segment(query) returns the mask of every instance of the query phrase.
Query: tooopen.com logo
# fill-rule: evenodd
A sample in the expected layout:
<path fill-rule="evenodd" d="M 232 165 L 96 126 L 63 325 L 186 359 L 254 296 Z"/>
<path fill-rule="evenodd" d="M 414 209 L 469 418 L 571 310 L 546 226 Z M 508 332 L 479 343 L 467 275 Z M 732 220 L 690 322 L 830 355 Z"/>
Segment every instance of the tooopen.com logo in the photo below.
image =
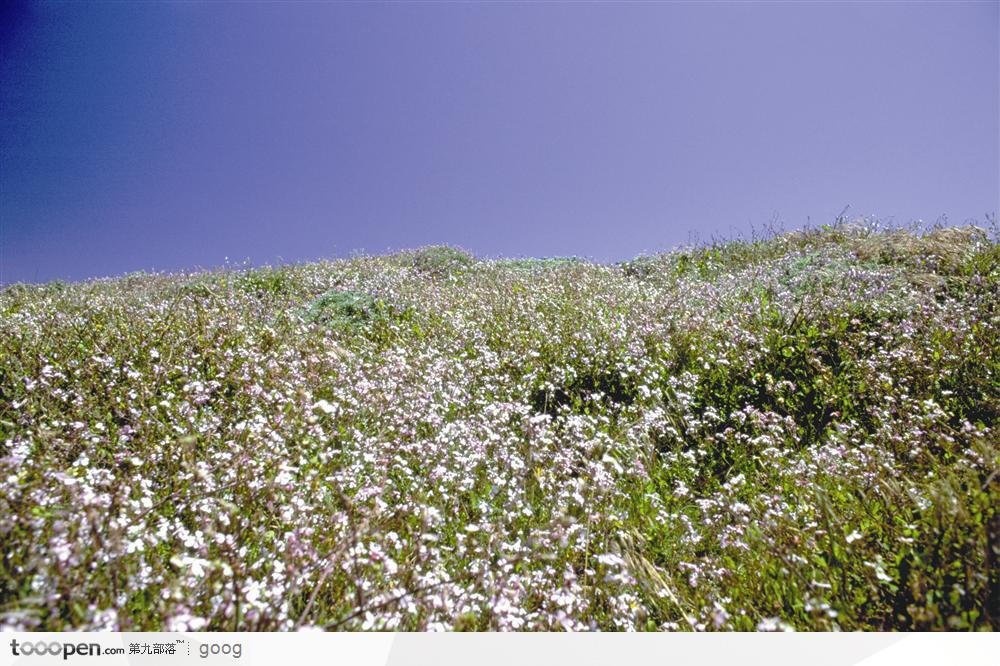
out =
<path fill-rule="evenodd" d="M 65 661 L 71 656 L 77 655 L 84 656 L 95 656 L 124 654 L 124 648 L 104 648 L 100 645 L 95 643 L 68 643 L 39 641 L 31 642 L 20 642 L 16 640 L 11 640 L 10 644 L 13 656 L 62 656 Z"/>

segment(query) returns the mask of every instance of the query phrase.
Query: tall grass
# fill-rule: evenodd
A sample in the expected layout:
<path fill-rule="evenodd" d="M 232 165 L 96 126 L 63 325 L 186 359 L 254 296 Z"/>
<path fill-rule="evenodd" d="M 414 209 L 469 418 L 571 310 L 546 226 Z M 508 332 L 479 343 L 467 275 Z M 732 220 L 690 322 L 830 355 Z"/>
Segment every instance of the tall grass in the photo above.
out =
<path fill-rule="evenodd" d="M 548 630 L 995 629 L 1000 621 L 1000 489 L 997 421 L 1000 414 L 1000 254 L 996 238 L 974 228 L 903 231 L 842 223 L 824 229 L 689 248 L 610 266 L 581 261 L 479 260 L 452 247 L 268 269 L 161 275 L 6 288 L 0 302 L 0 623 L 14 629 L 233 630 L 351 629 Z"/>

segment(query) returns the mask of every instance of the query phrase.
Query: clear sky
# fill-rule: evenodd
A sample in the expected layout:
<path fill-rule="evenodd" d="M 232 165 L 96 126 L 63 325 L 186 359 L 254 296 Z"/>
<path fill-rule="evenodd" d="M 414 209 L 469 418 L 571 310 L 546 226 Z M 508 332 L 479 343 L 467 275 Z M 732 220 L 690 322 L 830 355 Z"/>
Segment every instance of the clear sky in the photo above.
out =
<path fill-rule="evenodd" d="M 850 215 L 874 215 L 903 224 L 915 219 L 983 222 L 1000 198 L 998 2 L 521 4 L 131 3 L 6 3 L 0 4 L 0 269 L 3 282 L 85 278 L 134 271 L 211 267 L 248 258 L 256 265 L 449 242 L 483 255 L 577 255 L 612 261 L 709 237 L 746 234 L 776 218 L 787 228 L 830 222 L 850 203 Z"/>

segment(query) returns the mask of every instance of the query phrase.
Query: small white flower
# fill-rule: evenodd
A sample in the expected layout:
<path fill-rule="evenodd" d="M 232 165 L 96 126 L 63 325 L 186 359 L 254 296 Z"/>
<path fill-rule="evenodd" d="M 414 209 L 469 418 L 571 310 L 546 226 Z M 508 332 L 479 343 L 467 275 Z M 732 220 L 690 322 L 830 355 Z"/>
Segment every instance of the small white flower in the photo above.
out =
<path fill-rule="evenodd" d="M 334 415 L 337 411 L 337 407 L 326 400 L 321 399 L 315 403 L 312 407 L 313 410 L 319 410 L 323 412 L 328 415 Z"/>
<path fill-rule="evenodd" d="M 711 614 L 714 627 L 716 628 L 720 628 L 727 622 L 730 617 L 730 615 L 726 609 L 722 605 L 715 601 L 714 605 L 714 609 Z"/>
<path fill-rule="evenodd" d="M 603 462 L 609 465 L 619 474 L 623 474 L 624 470 L 618 461 L 613 457 L 607 454 L 602 457 L 602 462 Z"/>
<path fill-rule="evenodd" d="M 175 632 L 181 632 L 198 631 L 207 625 L 207 620 L 201 617 L 191 615 L 191 613 L 183 612 L 168 619 L 167 624 L 168 631 Z"/>
<path fill-rule="evenodd" d="M 625 565 L 624 560 L 618 555 L 611 553 L 607 553 L 603 554 L 600 554 L 596 556 L 597 561 L 603 565 L 608 566 L 616 566 L 620 567 Z"/>
<path fill-rule="evenodd" d="M 875 572 L 876 577 L 879 581 L 887 583 L 892 582 L 893 579 L 886 573 L 881 563 L 875 562 L 866 562 L 864 564 L 872 568 Z"/>
<path fill-rule="evenodd" d="M 780 620 L 776 617 L 772 617 L 770 618 L 766 618 L 759 622 L 756 628 L 760 631 L 770 632 L 777 631 Z"/>

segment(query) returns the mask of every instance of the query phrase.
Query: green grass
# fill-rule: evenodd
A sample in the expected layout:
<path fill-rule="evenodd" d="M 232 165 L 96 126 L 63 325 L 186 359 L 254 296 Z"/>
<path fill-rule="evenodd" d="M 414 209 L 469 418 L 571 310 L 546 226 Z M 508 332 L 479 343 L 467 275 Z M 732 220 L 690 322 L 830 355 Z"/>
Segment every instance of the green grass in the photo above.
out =
<path fill-rule="evenodd" d="M 605 266 L 574 258 L 483 260 L 450 246 L 291 266 L 6 287 L 0 298 L 0 623 L 14 629 L 232 630 L 351 629 L 549 630 L 991 630 L 1000 622 L 1000 458 L 997 433 L 1000 410 L 1000 253 L 995 235 L 970 227 L 909 231 L 842 223 L 763 239 L 718 242 Z"/>

